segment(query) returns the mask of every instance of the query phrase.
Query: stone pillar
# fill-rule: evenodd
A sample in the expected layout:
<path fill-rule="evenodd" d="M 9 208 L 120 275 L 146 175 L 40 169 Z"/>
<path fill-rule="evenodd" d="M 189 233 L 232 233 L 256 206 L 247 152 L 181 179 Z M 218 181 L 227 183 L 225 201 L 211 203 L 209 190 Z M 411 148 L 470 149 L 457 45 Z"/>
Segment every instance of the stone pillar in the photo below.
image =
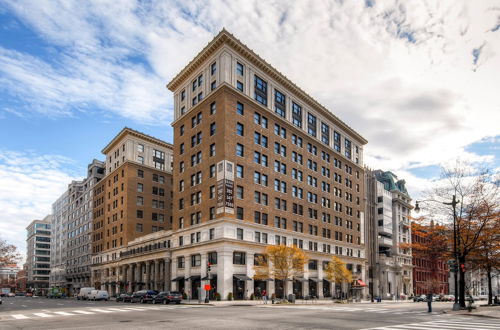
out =
<path fill-rule="evenodd" d="M 125 291 L 128 292 L 132 292 L 133 271 L 132 265 L 133 264 L 128 264 L 127 266 L 127 270 L 126 281 L 125 283 L 126 287 Z"/>
<path fill-rule="evenodd" d="M 233 262 L 233 250 L 229 250 L 227 251 L 218 251 L 217 279 L 217 291 L 220 295 L 222 300 L 227 300 L 228 293 L 232 292 L 234 298 L 233 285 L 233 277 L 234 273 Z"/>
<path fill-rule="evenodd" d="M 267 293 L 269 300 L 274 293 L 275 295 L 275 281 L 268 281 L 267 288 Z"/>
<path fill-rule="evenodd" d="M 164 283 L 164 290 L 166 291 L 170 291 L 171 287 L 171 262 L 170 258 L 165 258 L 164 261 L 164 268 L 163 266 L 164 272 L 164 277 L 163 275 Z"/>
<path fill-rule="evenodd" d="M 136 282 L 135 286 L 134 284 L 134 290 L 132 291 L 136 291 L 139 290 L 139 287 L 137 283 L 141 281 L 140 269 L 141 267 L 140 263 L 135 263 L 134 274 L 134 282 Z"/>
<path fill-rule="evenodd" d="M 318 269 L 317 273 L 318 273 L 317 295 L 319 299 L 320 299 L 324 298 L 323 289 L 323 265 L 321 261 L 318 261 Z"/>
<path fill-rule="evenodd" d="M 254 279 L 253 281 L 254 271 L 253 267 L 254 261 L 254 253 L 248 252 L 247 251 L 246 258 L 246 266 L 247 270 L 246 271 L 246 275 L 253 279 L 250 281 L 246 281 L 245 285 L 246 289 L 245 294 L 246 294 L 245 299 L 250 299 L 250 297 L 254 292 Z"/>
<path fill-rule="evenodd" d="M 202 279 L 206 277 L 207 275 L 207 267 L 208 259 L 207 254 L 206 252 L 201 254 L 201 259 L 200 274 Z M 202 280 L 201 283 L 201 291 L 200 298 L 198 299 L 204 300 L 206 296 L 207 292 L 204 289 L 204 285 L 209 283 L 211 282 L 207 279 L 208 280 Z"/>
<path fill-rule="evenodd" d="M 145 289 L 147 290 L 151 289 L 150 284 L 150 277 L 151 279 L 150 273 L 151 269 L 151 265 L 150 261 L 145 261 L 144 264 L 144 275 Z"/>
<path fill-rule="evenodd" d="M 159 287 L 160 275 L 159 273 L 160 269 L 159 261 L 160 260 L 156 259 L 154 261 L 154 289 L 160 291 L 163 289 Z"/>

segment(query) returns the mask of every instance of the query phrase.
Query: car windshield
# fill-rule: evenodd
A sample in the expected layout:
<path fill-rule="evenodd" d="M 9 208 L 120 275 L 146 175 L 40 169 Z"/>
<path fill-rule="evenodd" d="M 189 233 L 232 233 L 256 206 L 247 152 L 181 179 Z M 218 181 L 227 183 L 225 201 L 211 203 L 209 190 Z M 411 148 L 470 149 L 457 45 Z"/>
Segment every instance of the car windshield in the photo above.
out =
<path fill-rule="evenodd" d="M 171 292 L 169 293 L 171 294 L 180 294 L 180 292 L 173 291 Z"/>

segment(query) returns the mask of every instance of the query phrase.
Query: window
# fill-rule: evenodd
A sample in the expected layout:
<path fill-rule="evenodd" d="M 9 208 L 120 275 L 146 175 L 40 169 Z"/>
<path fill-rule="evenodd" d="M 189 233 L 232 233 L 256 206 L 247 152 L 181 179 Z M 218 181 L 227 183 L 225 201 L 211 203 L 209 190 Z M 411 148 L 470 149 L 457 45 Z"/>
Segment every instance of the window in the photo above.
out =
<path fill-rule="evenodd" d="M 345 156 L 349 159 L 351 159 L 352 154 L 351 153 L 351 141 L 347 139 L 345 139 Z"/>
<path fill-rule="evenodd" d="M 239 81 L 237 81 L 236 85 L 237 89 L 241 91 L 242 93 L 244 89 L 243 83 Z"/>
<path fill-rule="evenodd" d="M 242 228 L 237 228 L 237 239 L 242 240 L 244 239 L 243 230 Z"/>
<path fill-rule="evenodd" d="M 212 81 L 210 86 L 211 90 L 214 90 L 216 87 L 216 81 Z"/>
<path fill-rule="evenodd" d="M 300 106 L 294 102 L 292 104 L 292 121 L 294 125 L 300 128 L 302 128 L 302 110 L 301 106 Z"/>
<path fill-rule="evenodd" d="M 183 136 L 184 135 L 185 127 L 183 124 L 180 128 L 180 136 Z"/>
<path fill-rule="evenodd" d="M 268 121 L 266 117 L 262 116 L 258 113 L 254 113 L 254 123 L 258 125 L 262 126 L 262 127 L 267 129 L 268 127 Z"/>
<path fill-rule="evenodd" d="M 284 94 L 277 90 L 275 90 L 275 112 L 280 116 L 284 118 L 286 117 L 286 97 Z"/>
<path fill-rule="evenodd" d="M 144 157 L 140 156 L 139 157 L 138 155 L 137 160 L 140 164 L 144 164 Z"/>
<path fill-rule="evenodd" d="M 217 252 L 209 252 L 207 255 L 207 262 L 211 264 L 212 265 L 216 265 L 217 263 Z"/>
<path fill-rule="evenodd" d="M 209 210 L 209 220 L 211 220 L 215 219 L 215 207 L 211 207 Z"/>
<path fill-rule="evenodd" d="M 239 178 L 244 178 L 244 167 L 241 165 L 236 165 L 236 177 Z"/>
<path fill-rule="evenodd" d="M 182 90 L 181 93 L 181 101 L 185 100 L 186 95 L 186 91 L 184 90 Z"/>
<path fill-rule="evenodd" d="M 203 75 L 200 75 L 197 80 L 198 84 L 198 87 L 202 85 L 203 81 Z"/>
<path fill-rule="evenodd" d="M 315 116 L 310 113 L 308 113 L 308 132 L 311 136 L 316 137 L 317 135 L 317 120 Z"/>
<path fill-rule="evenodd" d="M 215 229 L 213 228 L 212 227 L 209 231 L 209 239 L 212 240 L 215 238 Z"/>
<path fill-rule="evenodd" d="M 143 225 L 139 223 L 137 224 L 136 225 L 136 231 L 139 232 L 143 232 Z"/>
<path fill-rule="evenodd" d="M 215 144 L 216 143 L 210 145 L 210 149 L 209 153 L 210 157 L 215 156 L 216 153 Z"/>
<path fill-rule="evenodd" d="M 216 72 L 217 67 L 216 62 L 215 62 L 211 64 L 211 75 L 215 74 Z"/>
<path fill-rule="evenodd" d="M 144 198 L 141 196 L 137 196 L 137 199 L 136 204 L 139 205 L 144 205 Z"/>
<path fill-rule="evenodd" d="M 143 170 L 137 170 L 137 176 L 140 178 L 144 178 L 144 174 Z"/>
<path fill-rule="evenodd" d="M 329 145 L 329 139 L 330 129 L 328 125 L 322 122 L 321 125 L 321 140 L 324 144 Z"/>
<path fill-rule="evenodd" d="M 137 149 L 138 152 L 144 152 L 144 145 L 140 144 L 138 144 Z"/>
<path fill-rule="evenodd" d="M 318 268 L 318 261 L 316 260 L 309 260 L 308 265 L 308 269 L 311 270 L 317 270 Z"/>
<path fill-rule="evenodd" d="M 213 136 L 216 132 L 216 123 L 214 122 L 215 123 L 211 123 L 210 128 L 210 136 Z"/>
<path fill-rule="evenodd" d="M 137 186 L 137 191 L 139 192 L 143 192 L 143 184 L 142 183 L 138 183 Z"/>
<path fill-rule="evenodd" d="M 244 188 L 241 186 L 237 186 L 236 189 L 236 198 L 241 199 L 245 198 L 244 197 Z"/>
<path fill-rule="evenodd" d="M 244 146 L 241 144 L 237 144 L 236 147 L 236 155 L 240 157 L 244 157 Z"/>
<path fill-rule="evenodd" d="M 212 102 L 210 105 L 210 114 L 212 115 L 216 113 L 216 102 Z"/>
<path fill-rule="evenodd" d="M 183 154 L 185 150 L 185 148 L 184 143 L 181 143 L 180 146 L 180 154 Z"/>
<path fill-rule="evenodd" d="M 263 147 L 267 148 L 268 146 L 268 140 L 267 136 L 261 134 L 257 132 L 254 132 L 254 143 Z"/>
<path fill-rule="evenodd" d="M 236 70 L 237 74 L 243 76 L 244 74 L 244 68 L 243 64 L 242 64 L 238 62 L 236 64 Z"/>
<path fill-rule="evenodd" d="M 244 136 L 244 125 L 238 122 L 236 125 L 236 134 L 240 136 Z"/>
<path fill-rule="evenodd" d="M 177 267 L 180 268 L 185 268 L 185 258 L 182 256 L 181 256 L 177 258 Z"/>
<path fill-rule="evenodd" d="M 136 216 L 138 219 L 142 219 L 143 217 L 143 211 L 141 210 L 137 210 L 136 215 Z"/>
<path fill-rule="evenodd" d="M 265 106 L 267 106 L 267 82 L 255 75 L 254 83 L 255 87 L 254 91 L 255 93 L 255 100 Z"/>
<path fill-rule="evenodd" d="M 215 176 L 215 165 L 211 165 L 209 168 L 209 177 L 212 178 Z"/>
<path fill-rule="evenodd" d="M 245 265 L 246 263 L 246 253 L 244 252 L 239 252 L 235 251 L 234 253 L 233 251 L 233 264 L 240 265 Z"/>
<path fill-rule="evenodd" d="M 338 152 L 340 153 L 341 151 L 341 136 L 338 132 L 334 131 L 334 149 Z"/>
<path fill-rule="evenodd" d="M 278 136 L 282 137 L 282 138 L 286 139 L 286 129 L 277 124 L 275 124 L 274 131 L 274 133 Z"/>
<path fill-rule="evenodd" d="M 244 115 L 244 105 L 242 103 L 238 102 L 237 103 L 236 112 L 240 115 Z"/>
<path fill-rule="evenodd" d="M 200 254 L 196 254 L 191 256 L 191 267 L 197 267 L 201 266 L 201 256 Z"/>
<path fill-rule="evenodd" d="M 244 216 L 244 212 L 242 207 L 237 207 L 236 214 L 236 218 L 239 220 L 243 220 Z"/>

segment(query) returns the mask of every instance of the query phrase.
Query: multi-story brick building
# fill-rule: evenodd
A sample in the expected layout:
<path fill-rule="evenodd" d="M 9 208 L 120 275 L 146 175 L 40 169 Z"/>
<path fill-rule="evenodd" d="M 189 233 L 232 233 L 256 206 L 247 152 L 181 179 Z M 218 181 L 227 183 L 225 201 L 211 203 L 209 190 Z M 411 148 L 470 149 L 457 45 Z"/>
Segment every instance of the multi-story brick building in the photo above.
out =
<path fill-rule="evenodd" d="M 51 222 L 52 215 L 48 215 L 42 220 L 34 220 L 27 226 L 27 243 L 26 272 L 26 286 L 28 291 L 41 295 L 46 294 L 49 286 L 50 266 Z"/>
<path fill-rule="evenodd" d="M 128 243 L 139 237 L 156 232 L 171 229 L 172 178 L 171 174 L 172 158 L 172 146 L 166 142 L 125 127 L 102 151 L 106 157 L 104 178 L 93 187 L 92 275 L 92 284 L 108 289 L 113 293 L 125 290 L 125 283 L 106 280 L 112 276 L 125 274 L 113 274 L 116 268 L 115 264 L 126 249 Z M 137 265 L 135 272 L 140 272 L 136 269 L 145 265 Z"/>
<path fill-rule="evenodd" d="M 260 288 L 270 293 L 324 296 L 335 294 L 339 289 L 327 281 L 323 275 L 323 268 L 333 255 L 339 256 L 353 271 L 357 278 L 365 279 L 364 232 L 364 188 L 363 147 L 367 141 L 351 128 L 229 33 L 223 29 L 167 86 L 174 94 L 174 192 L 171 259 L 174 288 L 185 291 L 195 297 L 206 273 L 207 261 L 212 264 L 212 283 L 224 299 L 230 291 L 237 298 L 242 298 Z M 292 282 L 252 280 L 254 256 L 262 252 L 267 244 L 294 244 L 305 250 L 311 259 L 303 277 Z"/>
<path fill-rule="evenodd" d="M 411 236 L 410 213 L 412 208 L 411 199 L 406 188 L 404 180 L 398 180 L 397 176 L 391 172 L 386 172 L 379 170 L 374 171 L 366 170 L 366 190 L 367 216 L 366 220 L 367 250 L 367 258 L 370 270 L 369 283 L 371 297 L 379 296 L 383 299 L 396 299 L 405 298 L 413 293 L 412 270 L 412 260 L 411 249 L 402 247 L 406 244 L 412 244 Z"/>
<path fill-rule="evenodd" d="M 51 231 L 50 260 L 50 277 L 49 286 L 51 287 L 66 288 L 66 264 L 65 260 L 66 254 L 67 238 L 65 237 L 65 233 L 68 223 L 68 189 L 52 204 Z"/>

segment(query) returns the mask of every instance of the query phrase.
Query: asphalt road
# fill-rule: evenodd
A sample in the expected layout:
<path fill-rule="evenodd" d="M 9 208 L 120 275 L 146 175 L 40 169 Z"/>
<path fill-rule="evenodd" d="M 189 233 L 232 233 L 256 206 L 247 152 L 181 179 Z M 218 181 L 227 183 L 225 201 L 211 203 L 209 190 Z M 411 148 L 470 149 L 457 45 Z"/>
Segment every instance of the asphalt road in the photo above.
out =
<path fill-rule="evenodd" d="M 186 304 L 172 305 L 134 304 L 129 303 L 76 301 L 72 299 L 57 299 L 16 297 L 4 299 L 4 304 L 0 306 L 0 329 L 140 329 L 163 328 L 186 329 L 371 329 L 488 329 L 500 329 L 500 319 L 450 315 L 440 312 L 452 308 L 450 303 L 433 303 L 434 312 L 429 314 L 424 303 L 351 304 L 347 305 L 292 305 L 222 306 L 190 305 Z"/>

